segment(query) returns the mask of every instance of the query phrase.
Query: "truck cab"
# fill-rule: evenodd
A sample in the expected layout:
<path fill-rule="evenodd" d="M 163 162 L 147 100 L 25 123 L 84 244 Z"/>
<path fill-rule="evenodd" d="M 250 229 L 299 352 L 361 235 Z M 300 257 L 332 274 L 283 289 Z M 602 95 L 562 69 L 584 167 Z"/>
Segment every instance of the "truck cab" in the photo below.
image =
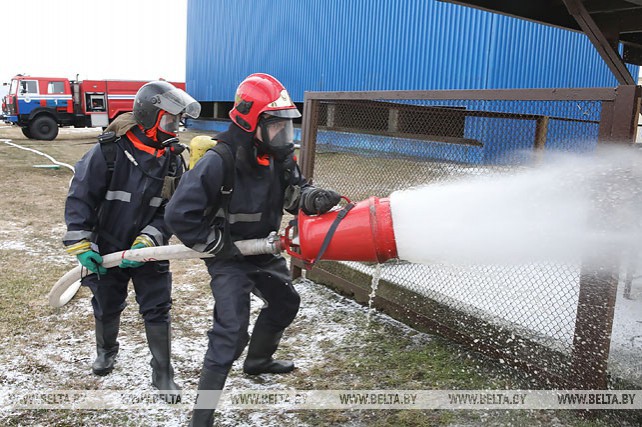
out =
<path fill-rule="evenodd" d="M 11 81 L 8 93 L 3 100 L 3 109 L 4 121 L 21 127 L 24 135 L 30 138 L 46 140 L 53 140 L 57 135 L 59 126 L 72 123 L 67 117 L 73 112 L 71 89 L 69 80 L 62 78 L 57 78 L 22 76 L 15 76 Z"/>

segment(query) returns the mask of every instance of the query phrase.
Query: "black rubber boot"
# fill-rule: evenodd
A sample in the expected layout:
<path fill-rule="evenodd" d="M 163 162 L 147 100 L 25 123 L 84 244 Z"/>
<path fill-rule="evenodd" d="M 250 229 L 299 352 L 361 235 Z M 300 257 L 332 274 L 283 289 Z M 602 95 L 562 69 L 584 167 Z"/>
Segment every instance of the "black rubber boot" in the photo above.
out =
<path fill-rule="evenodd" d="M 264 373 L 274 373 L 278 374 L 290 372 L 294 370 L 294 363 L 290 361 L 274 360 L 272 356 L 276 350 L 283 334 L 283 331 L 273 334 L 264 333 L 255 331 L 251 337 L 247 356 L 243 368 L 244 372 L 249 375 L 258 375 Z"/>
<path fill-rule="evenodd" d="M 113 371 L 116 356 L 119 349 L 119 344 L 117 340 L 119 330 L 120 316 L 105 322 L 101 320 L 95 319 L 96 348 L 97 356 L 92 365 L 92 369 L 93 373 L 100 376 L 104 376 Z"/>
<path fill-rule="evenodd" d="M 181 400 L 181 389 L 174 381 L 174 371 L 170 361 L 171 349 L 171 339 L 170 335 L 171 327 L 171 323 L 147 323 L 146 321 L 145 326 L 148 343 L 152 356 L 150 364 L 152 368 L 152 385 L 162 391 L 167 391 L 167 393 L 161 393 L 161 398 L 167 403 L 179 403 Z"/>
<path fill-rule="evenodd" d="M 222 391 L 228 374 L 216 372 L 203 367 L 201 371 L 198 387 L 199 395 L 193 411 L 189 426 L 192 427 L 211 427 L 213 424 L 214 411 L 220 397 L 220 393 L 202 393 L 210 391 Z M 196 409 L 200 407 L 206 407 L 203 409 Z"/>

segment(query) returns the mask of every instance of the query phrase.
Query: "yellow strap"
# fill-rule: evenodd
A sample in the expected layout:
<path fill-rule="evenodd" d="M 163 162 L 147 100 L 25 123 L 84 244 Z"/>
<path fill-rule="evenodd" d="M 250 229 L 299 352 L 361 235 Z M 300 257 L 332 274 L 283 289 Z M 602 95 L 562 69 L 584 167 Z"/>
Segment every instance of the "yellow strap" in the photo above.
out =
<path fill-rule="evenodd" d="M 139 244 L 143 244 L 147 247 L 151 247 L 155 246 L 155 244 L 153 240 L 149 236 L 145 234 L 140 234 L 135 240 L 132 245 L 133 246 Z"/>
<path fill-rule="evenodd" d="M 85 240 L 81 240 L 81 241 L 74 244 L 70 245 L 65 248 L 66 252 L 70 254 L 71 255 L 78 255 L 86 252 L 90 250 L 91 250 L 91 245 L 89 241 Z"/>

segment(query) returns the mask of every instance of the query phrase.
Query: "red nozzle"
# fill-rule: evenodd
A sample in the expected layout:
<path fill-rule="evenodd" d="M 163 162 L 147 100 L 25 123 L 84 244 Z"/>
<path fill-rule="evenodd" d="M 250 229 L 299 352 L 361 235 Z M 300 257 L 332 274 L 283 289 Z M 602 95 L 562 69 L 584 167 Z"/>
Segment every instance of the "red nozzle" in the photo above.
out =
<path fill-rule="evenodd" d="M 372 197 L 364 201 L 359 202 L 341 219 L 332 236 L 330 241 L 320 259 L 342 261 L 382 262 L 397 257 L 397 252 L 390 208 L 389 199 Z M 296 235 L 293 225 L 286 226 L 285 233 L 281 238 L 281 244 L 292 257 L 300 259 L 306 264 L 306 268 L 310 268 L 315 262 L 333 224 L 341 211 L 337 210 L 320 215 L 308 216 L 300 211 L 297 222 L 298 235 Z"/>

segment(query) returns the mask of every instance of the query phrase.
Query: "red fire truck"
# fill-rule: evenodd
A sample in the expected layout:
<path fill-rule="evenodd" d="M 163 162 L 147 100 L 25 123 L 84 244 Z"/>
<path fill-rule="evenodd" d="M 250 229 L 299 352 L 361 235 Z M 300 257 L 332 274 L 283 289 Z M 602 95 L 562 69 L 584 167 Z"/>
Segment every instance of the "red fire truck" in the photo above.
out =
<path fill-rule="evenodd" d="M 24 135 L 29 138 L 43 140 L 54 140 L 58 134 L 59 127 L 65 126 L 82 127 L 105 127 L 120 114 L 132 111 L 135 94 L 146 81 L 106 80 L 90 80 L 78 81 L 61 78 L 37 77 L 18 75 L 11 80 L 8 94 L 2 99 L 2 109 L 4 121 L 21 127 Z M 175 86 L 185 90 L 185 83 L 171 82 Z"/>

